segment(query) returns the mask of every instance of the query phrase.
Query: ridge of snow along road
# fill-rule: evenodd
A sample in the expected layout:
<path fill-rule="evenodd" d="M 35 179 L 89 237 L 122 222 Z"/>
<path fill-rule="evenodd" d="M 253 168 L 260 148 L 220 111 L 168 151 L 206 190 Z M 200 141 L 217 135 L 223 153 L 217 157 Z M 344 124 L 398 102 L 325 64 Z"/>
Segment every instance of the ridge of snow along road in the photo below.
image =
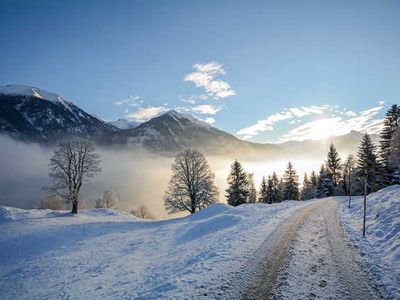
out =
<path fill-rule="evenodd" d="M 342 220 L 345 229 L 350 237 L 353 244 L 358 253 L 363 257 L 363 261 L 370 269 L 378 282 L 387 288 L 385 289 L 396 299 L 400 299 L 400 185 L 390 186 L 371 194 L 367 198 L 366 237 L 362 238 L 363 201 L 363 197 L 353 197 L 350 210 L 345 202 L 342 208 Z"/>
<path fill-rule="evenodd" d="M 207 296 L 218 298 L 223 297 L 228 290 L 231 297 L 239 294 L 243 291 L 230 281 L 243 264 L 252 259 L 255 251 L 279 224 L 303 207 L 314 202 L 287 201 L 279 204 L 250 204 L 234 208 L 224 204 L 216 204 L 191 216 L 176 219 L 160 221 L 143 221 L 127 214 L 105 210 L 87 210 L 76 216 L 71 216 L 65 212 L 26 210 L 4 207 L 0 208 L 0 294 L 2 299 L 21 298 L 83 298 L 160 298 L 185 298 Z"/>

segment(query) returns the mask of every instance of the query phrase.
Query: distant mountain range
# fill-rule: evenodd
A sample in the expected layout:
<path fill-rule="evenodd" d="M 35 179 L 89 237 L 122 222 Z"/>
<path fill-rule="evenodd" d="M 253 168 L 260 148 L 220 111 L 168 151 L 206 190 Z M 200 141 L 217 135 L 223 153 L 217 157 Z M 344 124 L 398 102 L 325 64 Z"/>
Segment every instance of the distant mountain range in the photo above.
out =
<path fill-rule="evenodd" d="M 0 133 L 10 136 L 18 140 L 48 144 L 54 144 L 61 140 L 76 137 L 89 139 L 104 145 L 114 145 L 138 148 L 142 147 L 151 151 L 171 153 L 181 150 L 187 147 L 195 147 L 208 153 L 221 154 L 233 154 L 239 157 L 244 156 L 249 157 L 253 156 L 268 155 L 269 158 L 274 157 L 290 156 L 294 153 L 304 153 L 308 155 L 325 153 L 331 140 L 341 152 L 356 152 L 362 134 L 354 131 L 346 135 L 317 141 L 305 141 L 299 142 L 291 141 L 281 144 L 264 144 L 252 143 L 241 140 L 230 134 L 201 121 L 191 115 L 185 114 L 172 110 L 141 124 L 122 119 L 109 123 L 84 111 L 72 102 L 58 95 L 35 87 L 19 85 L 7 85 L 0 88 Z"/>

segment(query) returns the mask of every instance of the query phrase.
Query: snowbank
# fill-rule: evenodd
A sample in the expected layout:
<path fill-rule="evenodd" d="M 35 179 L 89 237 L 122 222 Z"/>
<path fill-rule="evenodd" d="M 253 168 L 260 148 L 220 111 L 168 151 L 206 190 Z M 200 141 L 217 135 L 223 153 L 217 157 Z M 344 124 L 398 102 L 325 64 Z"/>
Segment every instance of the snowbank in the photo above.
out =
<path fill-rule="evenodd" d="M 342 216 L 345 227 L 360 254 L 364 257 L 365 262 L 370 268 L 374 274 L 383 284 L 388 285 L 389 291 L 396 297 L 400 297 L 400 185 L 385 188 L 375 193 L 370 194 L 367 198 L 366 239 L 362 238 L 363 202 L 363 197 L 355 197 L 349 210 L 345 202 L 342 208 Z"/>
<path fill-rule="evenodd" d="M 142 299 L 211 298 L 238 297 L 246 282 L 236 282 L 232 281 L 243 266 L 254 259 L 256 251 L 271 232 L 302 207 L 313 202 L 288 201 L 283 203 L 270 205 L 262 204 L 245 205 L 235 208 L 222 204 L 216 204 L 191 216 L 171 220 L 157 221 L 143 221 L 122 213 L 105 210 L 87 210 L 73 217 L 65 212 L 22 210 L 4 207 L 0 209 L 0 299 L 65 298 L 129 298 Z"/>

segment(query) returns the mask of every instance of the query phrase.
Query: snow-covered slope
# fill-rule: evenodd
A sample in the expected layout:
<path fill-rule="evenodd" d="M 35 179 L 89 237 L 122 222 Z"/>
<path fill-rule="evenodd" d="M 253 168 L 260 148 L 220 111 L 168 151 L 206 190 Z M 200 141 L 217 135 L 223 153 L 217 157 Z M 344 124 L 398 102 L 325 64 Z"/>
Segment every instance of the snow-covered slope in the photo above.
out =
<path fill-rule="evenodd" d="M 112 135 L 119 129 L 87 113 L 78 107 L 72 102 L 56 94 L 34 87 L 19 85 L 8 85 L 0 87 L 0 132 L 25 141 L 52 142 L 73 136 L 89 138 L 96 140 L 110 140 Z"/>
<path fill-rule="evenodd" d="M 241 293 L 246 282 L 231 282 L 238 271 L 247 272 L 240 267 L 254 260 L 255 251 L 275 228 L 307 203 L 298 201 L 269 205 L 263 204 L 245 205 L 235 208 L 222 204 L 216 204 L 193 215 L 183 218 L 161 221 L 148 221 L 140 220 L 128 215 L 106 210 L 86 210 L 75 216 L 62 212 L 31 210 L 27 211 L 6 207 L 0 209 L 0 299 L 74 298 L 101 299 L 160 299 L 209 298 L 216 299 L 228 294 L 234 298 Z M 253 278 L 248 276 L 249 282 Z"/>
<path fill-rule="evenodd" d="M 342 208 L 343 221 L 347 231 L 355 244 L 357 249 L 365 259 L 366 264 L 369 264 L 374 273 L 383 284 L 387 285 L 394 295 L 400 295 L 400 185 L 385 188 L 375 193 L 370 194 L 367 199 L 366 238 L 362 238 L 363 202 L 363 197 L 355 197 L 352 201 L 351 207 L 349 210 L 346 203 Z"/>

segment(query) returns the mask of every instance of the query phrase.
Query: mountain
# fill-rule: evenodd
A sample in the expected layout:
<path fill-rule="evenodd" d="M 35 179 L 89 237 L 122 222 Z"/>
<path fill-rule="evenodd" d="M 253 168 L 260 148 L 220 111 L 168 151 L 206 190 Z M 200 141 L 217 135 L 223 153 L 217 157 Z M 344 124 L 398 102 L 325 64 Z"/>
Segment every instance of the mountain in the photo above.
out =
<path fill-rule="evenodd" d="M 109 141 L 118 130 L 115 126 L 111 125 L 79 108 L 72 102 L 54 93 L 48 92 L 39 88 L 21 85 L 8 85 L 0 87 L 0 132 L 4 133 L 20 140 L 47 143 L 51 143 L 63 139 L 71 137 L 76 137 L 89 138 L 101 142 Z"/>
<path fill-rule="evenodd" d="M 126 143 L 132 147 L 142 146 L 150 150 L 154 150 L 166 152 L 173 152 L 181 150 L 187 147 L 194 147 L 207 152 L 222 152 L 226 151 L 230 152 L 234 149 L 248 147 L 252 144 L 241 140 L 200 120 L 190 115 L 180 113 L 174 110 L 168 112 L 139 125 L 135 128 L 128 130 L 122 132 L 123 137 L 126 138 Z"/>
<path fill-rule="evenodd" d="M 136 127 L 140 125 L 142 123 L 130 121 L 125 119 L 118 119 L 118 120 L 110 122 L 108 123 L 118 128 L 123 130 L 127 129 L 131 129 Z"/>

